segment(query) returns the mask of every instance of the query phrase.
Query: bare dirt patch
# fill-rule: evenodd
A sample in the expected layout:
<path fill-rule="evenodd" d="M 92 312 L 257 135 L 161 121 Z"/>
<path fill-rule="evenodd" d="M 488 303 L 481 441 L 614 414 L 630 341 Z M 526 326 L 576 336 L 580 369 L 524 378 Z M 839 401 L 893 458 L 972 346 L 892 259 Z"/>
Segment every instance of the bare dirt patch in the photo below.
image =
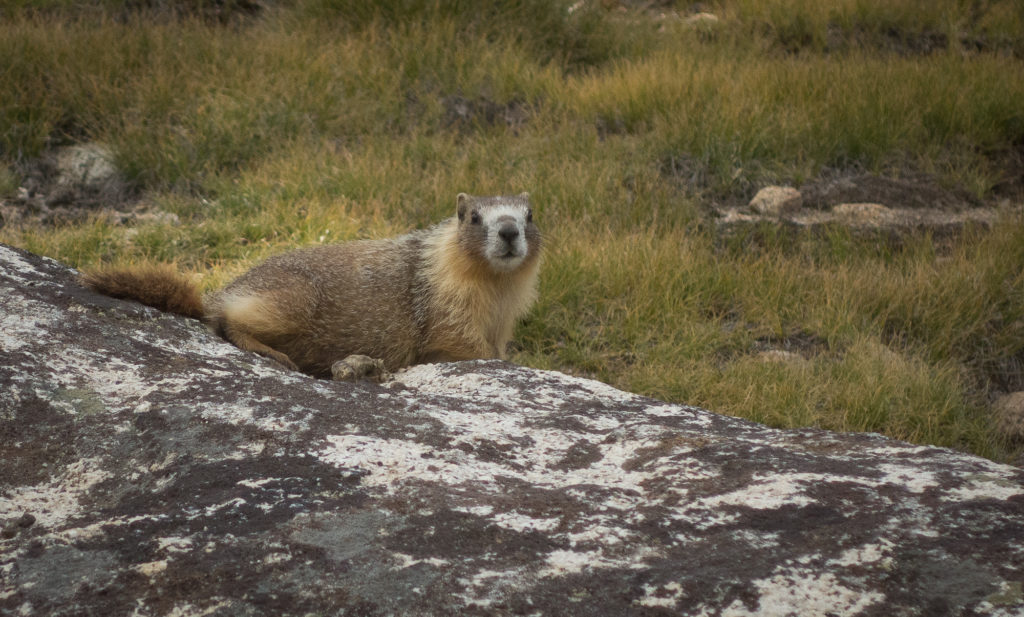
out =
<path fill-rule="evenodd" d="M 15 195 L 0 200 L 0 226 L 13 225 L 34 225 L 51 226 L 80 223 L 99 218 L 115 224 L 122 224 L 158 220 L 175 221 L 175 215 L 148 207 L 140 202 L 138 189 L 125 178 L 116 167 L 113 153 L 105 146 L 95 143 L 58 147 L 45 153 L 40 157 L 22 164 L 14 173 L 21 179 Z"/>
<path fill-rule="evenodd" d="M 962 188 L 944 188 L 924 174 L 912 174 L 898 179 L 864 173 L 827 172 L 800 187 L 805 207 L 821 210 L 825 210 L 844 203 L 878 203 L 890 208 L 917 209 L 933 209 L 949 211 L 960 211 L 982 205 L 979 200 Z"/>
<path fill-rule="evenodd" d="M 499 126 L 503 125 L 513 130 L 517 130 L 527 123 L 529 116 L 529 111 L 525 103 L 519 100 L 515 100 L 502 104 L 484 97 L 468 98 L 457 95 L 441 98 L 441 103 L 444 110 L 444 123 L 446 127 L 462 131 L 466 131 L 477 128 Z"/>

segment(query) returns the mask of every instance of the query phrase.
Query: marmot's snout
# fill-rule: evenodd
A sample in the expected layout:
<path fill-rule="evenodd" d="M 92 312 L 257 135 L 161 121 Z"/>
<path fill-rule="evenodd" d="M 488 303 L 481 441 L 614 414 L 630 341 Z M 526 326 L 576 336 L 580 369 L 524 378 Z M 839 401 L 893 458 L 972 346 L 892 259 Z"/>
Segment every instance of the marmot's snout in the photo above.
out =
<path fill-rule="evenodd" d="M 502 223 L 498 231 L 498 235 L 511 247 L 520 235 L 520 231 L 514 220 L 509 220 Z"/>
<path fill-rule="evenodd" d="M 523 232 L 520 221 L 512 217 L 504 217 L 497 223 L 497 232 L 499 248 L 497 252 L 499 257 L 517 257 L 524 256 L 528 249 L 525 239 L 523 237 Z"/>
<path fill-rule="evenodd" d="M 519 217 L 505 215 L 495 221 L 491 229 L 491 237 L 489 255 L 489 260 L 496 269 L 509 271 L 516 268 L 523 262 L 529 251 L 528 243 L 525 238 L 523 220 Z"/>

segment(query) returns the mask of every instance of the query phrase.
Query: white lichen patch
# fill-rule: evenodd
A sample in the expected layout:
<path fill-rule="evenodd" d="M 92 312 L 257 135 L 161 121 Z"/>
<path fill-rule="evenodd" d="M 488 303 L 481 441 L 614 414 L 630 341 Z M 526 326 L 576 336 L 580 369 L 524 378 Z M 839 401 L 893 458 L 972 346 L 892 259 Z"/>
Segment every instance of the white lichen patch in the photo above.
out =
<path fill-rule="evenodd" d="M 722 617 L 761 617 L 768 615 L 783 617 L 853 617 L 869 607 L 884 601 L 886 596 L 874 591 L 853 589 L 845 585 L 831 572 L 819 573 L 810 571 L 783 569 L 769 578 L 754 581 L 753 585 L 759 594 L 758 605 L 755 610 L 750 610 L 738 599 L 721 611 Z"/>
<path fill-rule="evenodd" d="M 343 467 L 358 467 L 370 472 L 361 479 L 363 487 L 379 489 L 390 495 L 404 495 L 409 484 L 432 483 L 454 488 L 473 486 L 465 503 L 457 493 L 449 493 L 451 508 L 487 518 L 488 523 L 520 533 L 536 532 L 567 540 L 570 546 L 586 546 L 583 550 L 555 552 L 537 576 L 555 576 L 575 571 L 576 567 L 634 567 L 653 552 L 643 548 L 642 555 L 633 550 L 593 551 L 591 544 L 606 547 L 623 545 L 635 539 L 635 533 L 624 527 L 643 523 L 644 515 L 638 511 L 639 505 L 656 503 L 642 486 L 645 480 L 691 467 L 690 462 L 665 460 L 642 471 L 627 471 L 624 464 L 639 450 L 664 446 L 661 432 L 654 433 L 654 439 L 636 439 L 594 444 L 602 457 L 580 468 L 558 468 L 557 464 L 581 436 L 525 426 L 516 414 L 467 413 L 448 409 L 421 410 L 442 421 L 452 431 L 462 431 L 474 438 L 488 436 L 495 442 L 526 443 L 510 460 L 515 466 L 498 461 L 481 460 L 455 447 L 441 450 L 413 441 L 370 437 L 366 435 L 333 435 L 328 438 L 329 446 L 317 454 L 321 460 Z M 550 489 L 588 505 L 589 513 L 578 513 L 561 532 L 562 517 L 538 516 L 518 511 L 495 511 L 492 506 L 480 505 L 480 493 L 501 497 L 505 490 L 502 480 L 513 478 L 539 488 Z M 591 494 L 599 486 L 600 495 Z M 659 498 L 671 496 L 663 491 Z"/>
<path fill-rule="evenodd" d="M 447 567 L 451 564 L 450 560 L 438 558 L 415 558 L 408 554 L 396 552 L 391 552 L 391 557 L 395 563 L 392 567 L 393 570 L 399 570 L 411 567 L 422 563 L 437 568 Z"/>
<path fill-rule="evenodd" d="M 604 383 L 594 380 L 571 376 L 551 371 L 537 371 L 551 378 L 552 382 L 559 384 L 556 388 L 549 388 L 551 393 L 557 395 L 558 391 L 564 388 L 569 391 L 571 399 L 578 400 L 591 401 L 596 399 L 609 402 L 622 404 L 626 403 L 633 404 L 641 403 L 644 399 L 638 395 L 626 392 Z M 579 389 L 580 393 L 572 392 L 573 385 Z M 680 412 L 684 409 L 680 407 Z"/>
<path fill-rule="evenodd" d="M 190 512 L 189 518 L 195 518 L 198 516 L 211 517 L 218 513 L 219 511 L 238 507 L 246 505 L 247 501 L 239 497 L 221 503 L 208 506 L 202 510 L 187 509 L 186 511 Z"/>
<path fill-rule="evenodd" d="M 172 394 L 183 391 L 187 383 L 186 379 L 166 379 L 156 380 L 142 376 L 142 365 L 129 362 L 117 356 L 109 350 L 88 351 L 77 349 L 69 349 L 51 359 L 48 368 L 55 373 L 55 381 L 67 387 L 79 387 L 96 393 L 113 408 L 120 408 L 127 402 L 143 398 L 155 392 Z M 86 372 L 81 370 L 82 366 L 90 367 Z"/>
<path fill-rule="evenodd" d="M 263 559 L 263 564 L 270 565 L 281 563 L 288 561 L 292 558 L 292 554 L 285 552 L 270 552 Z"/>
<path fill-rule="evenodd" d="M 877 467 L 885 475 L 877 484 L 891 484 L 899 486 L 913 493 L 922 493 L 929 489 L 939 486 L 939 481 L 933 472 L 907 465 L 902 465 L 894 463 L 882 464 Z"/>
<path fill-rule="evenodd" d="M 625 392 L 603 383 L 549 371 L 535 370 L 536 379 L 527 390 L 512 387 L 505 381 L 477 373 L 463 374 L 454 379 L 447 374 L 446 366 L 442 364 L 426 364 L 411 367 L 396 373 L 394 380 L 418 391 L 437 395 L 458 396 L 470 395 L 478 399 L 500 399 L 508 405 L 538 406 L 537 401 L 545 401 L 556 409 L 560 409 L 580 400 L 592 401 L 597 399 L 613 403 L 637 403 L 644 400 L 637 395 Z"/>
<path fill-rule="evenodd" d="M 172 553 L 184 553 L 192 551 L 195 547 L 194 542 L 191 536 L 187 537 L 170 536 L 156 539 L 158 550 L 163 552 Z"/>
<path fill-rule="evenodd" d="M 60 316 L 57 312 L 48 310 L 40 310 L 38 304 L 30 301 L 19 295 L 11 293 L 11 288 L 0 288 L 0 293 L 3 297 L 0 302 L 0 350 L 7 352 L 12 352 L 31 345 L 31 341 L 45 340 L 46 335 Z"/>
<path fill-rule="evenodd" d="M 215 598 L 216 602 L 202 607 L 197 606 L 191 602 L 186 602 L 175 605 L 165 617 L 206 617 L 210 615 L 226 614 L 230 613 L 231 602 L 219 598 Z"/>
<path fill-rule="evenodd" d="M 0 261 L 3 265 L 0 271 L 4 277 L 23 285 L 29 283 L 34 277 L 38 275 L 38 271 L 36 267 L 24 259 L 14 250 L 5 246 L 0 246 Z M 57 262 L 49 258 L 42 257 L 41 259 L 57 265 Z"/>
<path fill-rule="evenodd" d="M 683 588 L 678 582 L 671 582 L 661 586 L 643 585 L 644 596 L 634 602 L 637 604 L 648 607 L 656 607 L 673 608 L 683 596 Z"/>
<path fill-rule="evenodd" d="M 638 534 L 615 524 L 619 521 L 608 513 L 589 516 L 573 525 L 565 535 L 570 547 L 574 548 L 580 545 L 587 545 L 598 543 L 606 547 L 612 547 L 630 542 L 636 538 Z"/>
<path fill-rule="evenodd" d="M 456 396 L 464 396 L 469 395 L 477 399 L 499 398 L 509 390 L 500 380 L 480 374 L 468 374 L 457 380 L 446 379 L 441 369 L 445 365 L 427 364 L 408 368 L 396 374 L 395 380 L 415 388 L 419 391 Z"/>
<path fill-rule="evenodd" d="M 260 488 L 270 483 L 280 481 L 280 478 L 267 477 L 269 478 L 263 478 L 256 480 L 242 480 L 237 482 L 238 485 L 244 486 L 250 488 Z"/>
<path fill-rule="evenodd" d="M 1024 493 L 1024 486 L 1005 477 L 989 474 L 973 474 L 967 477 L 968 484 L 946 490 L 943 494 L 943 499 L 947 501 L 966 501 L 980 499 L 988 499 L 1007 500 Z"/>
<path fill-rule="evenodd" d="M 651 476 L 651 472 L 627 472 L 622 467 L 637 448 L 658 445 L 653 440 L 628 443 L 600 444 L 602 458 L 586 467 L 566 470 L 557 469 L 557 465 L 579 437 L 562 431 L 526 427 L 512 414 L 470 414 L 447 409 L 430 410 L 431 415 L 444 422 L 449 429 L 473 439 L 489 439 L 517 443 L 517 438 L 529 438 L 534 445 L 520 448 L 510 456 L 508 464 L 480 460 L 458 449 L 440 451 L 414 441 L 378 438 L 365 435 L 333 435 L 328 438 L 330 446 L 319 453 L 320 459 L 341 466 L 358 466 L 370 472 L 363 480 L 364 485 L 388 487 L 392 492 L 398 489 L 394 482 L 412 480 L 442 482 L 456 485 L 466 482 L 490 484 L 503 477 L 514 477 L 544 487 L 564 489 L 577 485 L 598 484 L 607 488 L 629 491 L 632 495 L 619 504 L 623 507 L 634 507 L 641 492 L 640 483 Z"/>
<path fill-rule="evenodd" d="M 802 506 L 812 503 L 812 499 L 805 494 L 804 488 L 817 482 L 829 481 L 829 477 L 821 474 L 796 473 L 754 477 L 749 485 L 734 491 L 700 499 L 694 504 L 701 508 L 712 510 L 725 506 L 742 506 L 757 509 L 777 509 L 784 506 Z"/>
<path fill-rule="evenodd" d="M 457 580 L 465 591 L 453 595 L 467 605 L 485 608 L 490 607 L 498 601 L 510 590 L 520 586 L 524 575 L 523 568 L 512 568 L 501 570 L 494 570 L 486 568 L 480 568 L 469 578 L 461 578 Z"/>
<path fill-rule="evenodd" d="M 148 577 L 152 577 L 166 570 L 168 564 L 168 560 L 158 560 L 154 561 L 142 563 L 133 566 L 133 569 L 143 575 Z"/>
<path fill-rule="evenodd" d="M 74 527 L 62 530 L 48 535 L 50 539 L 60 543 L 71 543 L 99 538 L 104 535 L 108 522 L 105 521 L 101 523 L 95 523 L 79 527 Z"/>
<path fill-rule="evenodd" d="M 606 559 L 602 551 L 598 550 L 577 552 L 569 550 L 555 550 L 547 555 L 545 566 L 538 571 L 538 576 L 542 578 L 552 576 L 563 576 L 578 573 L 588 569 L 607 567 L 614 565 Z"/>
<path fill-rule="evenodd" d="M 886 538 L 882 538 L 877 542 L 870 543 L 846 550 L 837 558 L 829 561 L 829 565 L 837 567 L 866 566 L 874 567 L 879 566 L 887 569 L 892 562 L 891 556 L 895 545 Z"/>
<path fill-rule="evenodd" d="M 712 416 L 706 412 L 692 407 L 665 403 L 667 404 L 656 404 L 646 406 L 643 411 L 646 415 L 654 417 L 676 417 L 684 415 L 698 427 L 705 426 L 709 426 L 712 422 Z"/>
<path fill-rule="evenodd" d="M 398 480 L 426 477 L 450 481 L 459 477 L 458 465 L 436 458 L 435 451 L 432 447 L 409 441 L 385 439 L 366 435 L 333 435 L 326 438 L 330 446 L 317 454 L 321 460 L 341 467 L 360 467 L 370 473 L 361 480 L 362 486 L 391 488 Z M 473 478 L 468 474 L 462 474 L 463 482 Z M 458 457 L 461 452 L 448 453 L 448 457 Z"/>
<path fill-rule="evenodd" d="M 81 512 L 80 498 L 95 485 L 107 479 L 110 475 L 98 468 L 98 461 L 94 459 L 81 459 L 70 464 L 58 475 L 52 478 L 48 482 L 32 486 L 13 487 L 6 492 L 8 496 L 0 499 L 0 520 L 14 517 L 30 511 L 35 517 L 37 522 L 48 528 L 58 528 Z"/>
<path fill-rule="evenodd" d="M 124 517 L 126 516 L 107 518 L 101 521 L 84 525 L 57 530 L 40 537 L 44 541 L 51 544 L 72 544 L 99 539 L 106 535 L 110 530 L 141 521 L 150 522 L 168 519 L 166 514 L 153 514 Z"/>
<path fill-rule="evenodd" d="M 490 505 L 472 505 L 474 506 L 452 508 L 453 511 L 466 513 L 478 516 L 489 516 L 494 511 L 494 507 Z"/>
<path fill-rule="evenodd" d="M 623 423 L 618 419 L 613 417 L 601 416 L 592 417 L 575 414 L 568 414 L 564 416 L 566 421 L 577 422 L 582 426 L 586 427 L 587 430 L 596 433 L 602 433 L 611 431 L 621 427 Z"/>
<path fill-rule="evenodd" d="M 731 526 L 736 524 L 741 520 L 741 516 L 737 513 L 733 512 L 728 513 L 694 507 L 685 510 L 675 511 L 670 514 L 671 519 L 685 522 L 691 525 L 698 531 L 703 532 L 718 527 Z"/>
<path fill-rule="evenodd" d="M 548 532 L 554 530 L 560 523 L 561 518 L 537 518 L 515 512 L 502 512 L 502 513 L 491 515 L 490 520 L 501 527 L 519 532 L 536 531 Z"/>

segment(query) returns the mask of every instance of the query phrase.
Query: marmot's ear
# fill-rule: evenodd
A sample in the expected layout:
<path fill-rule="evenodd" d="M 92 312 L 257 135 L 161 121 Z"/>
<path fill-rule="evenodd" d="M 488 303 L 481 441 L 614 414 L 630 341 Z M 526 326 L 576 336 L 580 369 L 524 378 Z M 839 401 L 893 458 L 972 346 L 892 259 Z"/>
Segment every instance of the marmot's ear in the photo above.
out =
<path fill-rule="evenodd" d="M 457 196 L 457 212 L 458 220 L 462 221 L 464 218 L 468 208 L 471 197 L 465 193 L 459 193 Z"/>

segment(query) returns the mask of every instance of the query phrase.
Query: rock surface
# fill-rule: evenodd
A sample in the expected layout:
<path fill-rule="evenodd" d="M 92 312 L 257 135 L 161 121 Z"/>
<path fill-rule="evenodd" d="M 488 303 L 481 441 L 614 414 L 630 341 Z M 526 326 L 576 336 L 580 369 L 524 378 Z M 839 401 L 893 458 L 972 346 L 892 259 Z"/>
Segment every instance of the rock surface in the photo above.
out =
<path fill-rule="evenodd" d="M 909 445 L 875 435 L 775 430 L 741 420 L 628 394 L 599 383 L 492 361 L 414 367 L 385 384 L 327 382 L 284 371 L 218 340 L 196 322 L 93 294 L 76 284 L 73 270 L 0 244 L 0 613 L 7 615 L 586 615 L 802 615 L 1024 615 L 1024 470 L 944 449 Z"/>

